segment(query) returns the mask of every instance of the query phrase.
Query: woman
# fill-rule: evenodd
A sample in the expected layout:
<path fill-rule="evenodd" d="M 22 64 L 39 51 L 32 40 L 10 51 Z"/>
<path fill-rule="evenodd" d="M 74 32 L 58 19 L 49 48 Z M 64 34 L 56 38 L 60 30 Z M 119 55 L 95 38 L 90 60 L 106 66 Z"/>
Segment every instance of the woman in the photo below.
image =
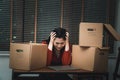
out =
<path fill-rule="evenodd" d="M 57 65 L 55 66 L 60 65 L 70 65 L 71 61 L 71 48 L 69 42 L 69 34 L 65 29 L 58 27 L 60 28 L 55 28 L 50 34 L 50 36 L 48 40 L 41 41 L 43 42 L 41 43 L 48 44 L 48 48 L 47 59 L 47 64 L 48 66 L 51 65 L 55 65 L 53 66 Z M 70 80 L 70 78 L 66 75 L 55 75 L 53 79 L 52 80 L 54 79 L 57 80 L 59 79 L 62 78 L 62 80 Z M 57 77 L 58 79 L 56 79 Z"/>

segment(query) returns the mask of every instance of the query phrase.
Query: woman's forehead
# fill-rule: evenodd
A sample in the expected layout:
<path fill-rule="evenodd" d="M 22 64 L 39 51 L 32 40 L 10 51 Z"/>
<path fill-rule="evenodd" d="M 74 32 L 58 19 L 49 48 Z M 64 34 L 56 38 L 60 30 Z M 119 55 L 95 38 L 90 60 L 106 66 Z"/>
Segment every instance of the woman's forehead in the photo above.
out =
<path fill-rule="evenodd" d="M 55 38 L 55 42 L 63 42 L 66 41 L 62 38 Z"/>

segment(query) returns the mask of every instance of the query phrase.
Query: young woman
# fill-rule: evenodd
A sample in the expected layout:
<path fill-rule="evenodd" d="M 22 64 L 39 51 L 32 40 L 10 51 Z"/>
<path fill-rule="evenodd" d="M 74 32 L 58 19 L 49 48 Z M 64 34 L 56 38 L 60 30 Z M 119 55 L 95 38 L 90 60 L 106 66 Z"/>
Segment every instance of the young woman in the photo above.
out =
<path fill-rule="evenodd" d="M 62 28 L 58 27 L 60 28 L 55 28 L 50 34 L 50 35 L 49 39 L 42 41 L 42 43 L 47 44 L 48 44 L 48 48 L 47 59 L 47 64 L 48 66 L 51 65 L 55 65 L 53 66 L 57 65 L 55 66 L 60 65 L 70 65 L 71 63 L 71 49 L 72 49 L 69 43 L 69 33 L 66 31 L 67 30 Z M 70 80 L 67 75 L 55 75 L 54 78 L 56 80 L 60 80 L 58 79 L 65 80 Z"/>
<path fill-rule="evenodd" d="M 69 42 L 69 34 L 65 29 L 61 28 L 55 28 L 50 34 L 50 35 L 49 39 L 42 42 L 43 43 L 48 44 L 48 48 L 47 59 L 47 65 L 69 65 L 71 62 L 71 48 Z"/>

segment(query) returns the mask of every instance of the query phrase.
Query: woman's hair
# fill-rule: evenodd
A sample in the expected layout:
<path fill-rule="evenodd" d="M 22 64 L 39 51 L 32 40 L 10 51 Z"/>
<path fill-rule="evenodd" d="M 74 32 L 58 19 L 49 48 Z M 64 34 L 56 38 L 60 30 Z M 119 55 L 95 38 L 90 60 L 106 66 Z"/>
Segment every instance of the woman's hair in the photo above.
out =
<path fill-rule="evenodd" d="M 56 36 L 54 37 L 59 38 L 64 38 L 62 39 L 66 40 L 66 31 L 67 33 L 66 29 L 59 27 L 57 28 L 56 28 L 53 30 L 51 31 L 56 33 Z M 48 44 L 50 40 L 50 35 L 49 38 L 46 40 L 47 44 Z"/>
<path fill-rule="evenodd" d="M 66 29 L 59 27 L 57 28 L 56 28 L 52 31 L 56 33 L 56 36 L 54 37 L 59 38 L 64 38 L 62 39 L 66 40 Z"/>

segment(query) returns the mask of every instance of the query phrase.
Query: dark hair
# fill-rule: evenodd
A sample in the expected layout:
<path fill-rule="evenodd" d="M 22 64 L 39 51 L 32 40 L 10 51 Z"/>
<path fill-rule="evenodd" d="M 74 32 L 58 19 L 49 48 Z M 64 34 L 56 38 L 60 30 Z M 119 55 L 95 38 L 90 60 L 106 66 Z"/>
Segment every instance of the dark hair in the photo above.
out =
<path fill-rule="evenodd" d="M 62 39 L 66 40 L 66 29 L 59 27 L 57 28 L 56 28 L 52 31 L 56 33 L 56 36 L 54 37 L 60 38 L 64 38 Z"/>
<path fill-rule="evenodd" d="M 66 29 L 59 27 L 57 28 L 56 28 L 53 30 L 51 31 L 56 33 L 56 36 L 54 37 L 60 38 L 64 38 L 62 39 L 66 40 L 66 31 L 67 33 Z M 50 35 L 49 38 L 46 40 L 47 44 L 48 44 L 50 40 Z"/>

